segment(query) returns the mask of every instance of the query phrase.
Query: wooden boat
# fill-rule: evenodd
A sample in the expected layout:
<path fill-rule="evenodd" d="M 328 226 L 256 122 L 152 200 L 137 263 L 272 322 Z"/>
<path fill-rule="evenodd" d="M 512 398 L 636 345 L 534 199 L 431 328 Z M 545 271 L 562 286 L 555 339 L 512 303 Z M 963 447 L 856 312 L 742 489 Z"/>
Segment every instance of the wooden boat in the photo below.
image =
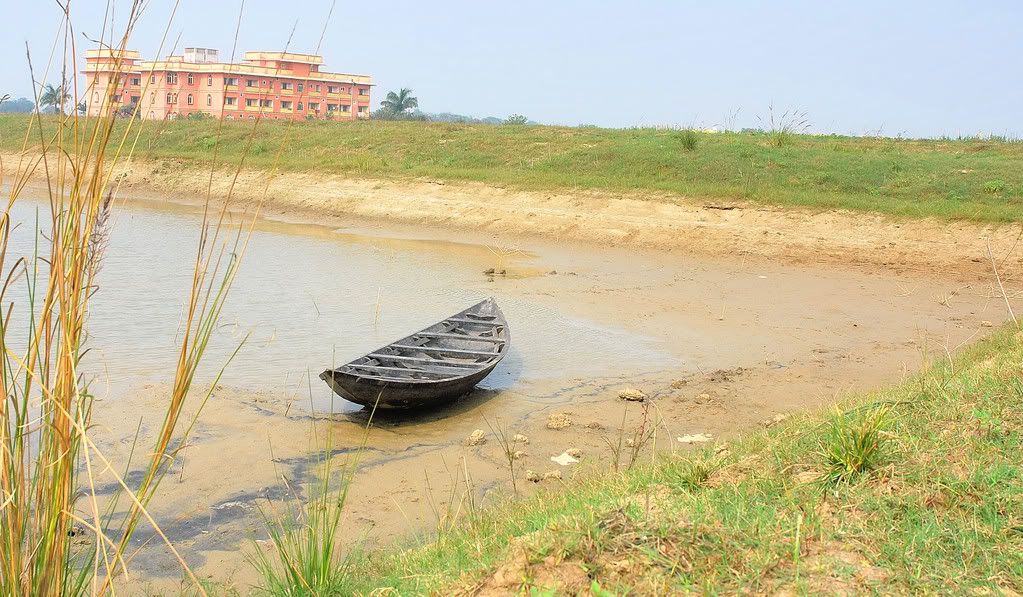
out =
<path fill-rule="evenodd" d="M 402 409 L 426 407 L 443 403 L 467 394 L 495 368 L 508 351 L 510 335 L 506 319 L 492 297 L 417 332 L 334 369 L 324 371 L 320 376 L 338 395 L 347 400 L 373 408 L 388 409 Z"/>

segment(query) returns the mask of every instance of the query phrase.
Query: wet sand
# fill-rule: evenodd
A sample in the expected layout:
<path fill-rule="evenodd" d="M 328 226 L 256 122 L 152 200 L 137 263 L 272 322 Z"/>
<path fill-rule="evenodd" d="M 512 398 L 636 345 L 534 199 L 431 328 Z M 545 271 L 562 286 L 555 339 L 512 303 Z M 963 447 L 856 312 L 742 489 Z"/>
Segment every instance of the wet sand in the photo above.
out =
<path fill-rule="evenodd" d="M 446 409 L 414 418 L 378 417 L 370 431 L 344 521 L 345 541 L 381 545 L 432 532 L 452 501 L 456 509 L 466 488 L 463 471 L 468 469 L 473 488 L 485 504 L 511 496 L 510 472 L 490 426 L 529 436 L 525 457 L 516 463 L 520 494 L 563 482 L 526 483 L 523 472 L 560 470 L 566 483 L 573 475 L 610 468 L 612 454 L 604 438 L 615 440 L 624 424 L 626 438 L 643 422 L 644 406 L 617 398 L 622 387 L 637 387 L 649 395 L 647 416 L 658 425 L 656 437 L 640 458 L 687 447 L 674 438 L 701 432 L 723 440 L 789 411 L 826 407 L 843 394 L 886 385 L 976 339 L 1005 318 L 1003 300 L 992 283 L 900 272 L 785 264 L 748 256 L 713 258 L 672 252 L 524 239 L 513 245 L 495 245 L 493 237 L 439 230 L 373 229 L 360 222 L 346 227 L 335 221 L 300 224 L 293 213 L 287 223 L 263 221 L 263 230 L 316 238 L 338 234 L 374 249 L 436 254 L 471 273 L 449 280 L 454 297 L 492 295 L 507 306 L 514 337 L 512 352 L 484 389 Z M 314 379 L 310 389 L 297 382 L 259 388 L 229 383 L 216 388 L 190 443 L 173 466 L 152 512 L 198 574 L 235 585 L 244 592 L 256 580 L 244 554 L 266 546 L 261 511 L 286 511 L 289 499 L 307 497 L 322 453 L 327 449 L 340 463 L 354 457 L 363 441 L 366 415 L 333 398 L 314 376 L 325 363 L 308 363 Z M 157 424 L 165 384 L 137 384 L 96 404 L 96 436 L 108 453 L 124 458 L 140 417 L 144 445 Z M 142 591 L 177 588 L 183 573 L 159 542 L 150 540 L 136 557 L 130 587 Z M 582 463 L 563 467 L 549 460 L 569 448 L 582 450 Z M 380 343 L 357 337 L 346 348 L 354 357 Z M 555 431 L 545 426 L 551 414 L 567 414 L 572 425 Z M 463 440 L 478 428 L 491 437 L 484 445 L 467 447 Z M 576 345 L 558 337 L 573 329 L 587 331 Z M 482 271 L 494 266 L 508 270 L 505 276 L 487 276 Z M 345 309 L 345 296 L 318 309 Z M 425 325 L 444 312 L 419 316 Z M 370 313 L 361 304 L 358 317 L 367 320 Z M 331 342 L 331 330 L 322 330 L 323 342 Z"/>

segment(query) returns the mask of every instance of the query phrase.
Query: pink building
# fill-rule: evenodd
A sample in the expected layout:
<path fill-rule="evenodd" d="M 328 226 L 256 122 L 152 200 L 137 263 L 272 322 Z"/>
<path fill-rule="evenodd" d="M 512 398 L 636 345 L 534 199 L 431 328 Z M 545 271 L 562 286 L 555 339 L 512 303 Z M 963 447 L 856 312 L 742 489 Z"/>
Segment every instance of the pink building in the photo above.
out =
<path fill-rule="evenodd" d="M 155 61 L 143 61 L 137 51 L 109 49 L 87 50 L 85 70 L 88 114 L 94 116 L 111 113 L 124 107 L 137 105 L 140 117 L 147 119 L 181 118 L 197 112 L 228 119 L 304 119 L 308 118 L 350 120 L 370 117 L 370 76 L 320 71 L 322 56 L 287 52 L 246 52 L 242 63 L 220 63 L 217 49 L 187 48 L 182 55 Z"/>

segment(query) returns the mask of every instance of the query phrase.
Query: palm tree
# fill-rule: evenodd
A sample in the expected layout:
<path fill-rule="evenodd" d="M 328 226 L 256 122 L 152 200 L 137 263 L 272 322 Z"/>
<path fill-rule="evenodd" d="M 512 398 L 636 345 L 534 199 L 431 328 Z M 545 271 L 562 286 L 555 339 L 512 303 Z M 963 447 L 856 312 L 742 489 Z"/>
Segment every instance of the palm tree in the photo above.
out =
<path fill-rule="evenodd" d="M 392 91 L 387 94 L 386 99 L 381 102 L 381 106 L 383 110 L 397 116 L 405 115 L 413 110 L 418 108 L 418 99 L 412 95 L 412 89 L 402 87 L 398 93 Z"/>
<path fill-rule="evenodd" d="M 66 89 L 65 85 L 55 86 L 51 84 L 46 84 L 39 99 L 39 104 L 42 109 L 49 108 L 55 113 L 62 108 L 65 102 L 71 99 L 71 96 Z"/>

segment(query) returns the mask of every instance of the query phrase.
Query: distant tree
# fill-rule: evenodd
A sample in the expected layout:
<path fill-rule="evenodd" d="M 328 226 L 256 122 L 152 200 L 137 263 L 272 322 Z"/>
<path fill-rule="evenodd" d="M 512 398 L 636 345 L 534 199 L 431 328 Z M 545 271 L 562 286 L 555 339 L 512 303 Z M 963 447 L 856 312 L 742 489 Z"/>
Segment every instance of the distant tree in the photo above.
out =
<path fill-rule="evenodd" d="M 401 88 L 397 93 L 390 91 L 381 103 L 381 113 L 392 115 L 395 119 L 409 116 L 412 112 L 418 108 L 418 99 L 412 95 L 412 89 L 406 88 Z"/>
<path fill-rule="evenodd" d="M 526 116 L 519 114 L 511 114 L 504 122 L 504 124 L 513 125 L 524 125 L 528 123 L 528 119 Z"/>
<path fill-rule="evenodd" d="M 126 117 L 131 118 L 135 113 L 137 105 L 136 103 L 129 103 L 118 108 L 117 113 L 118 116 Z M 78 109 L 81 111 L 81 102 Z"/>
<path fill-rule="evenodd" d="M 26 98 L 20 98 L 12 100 L 7 95 L 6 100 L 0 101 L 0 113 L 31 113 L 34 109 L 34 103 Z"/>
<path fill-rule="evenodd" d="M 72 98 L 64 85 L 55 86 L 51 84 L 46 84 L 39 99 L 39 106 L 44 109 L 49 108 L 52 112 L 58 112 L 66 102 Z"/>
<path fill-rule="evenodd" d="M 87 106 L 86 102 L 83 100 L 77 104 L 76 108 L 79 114 L 83 115 L 86 114 L 87 110 Z"/>

